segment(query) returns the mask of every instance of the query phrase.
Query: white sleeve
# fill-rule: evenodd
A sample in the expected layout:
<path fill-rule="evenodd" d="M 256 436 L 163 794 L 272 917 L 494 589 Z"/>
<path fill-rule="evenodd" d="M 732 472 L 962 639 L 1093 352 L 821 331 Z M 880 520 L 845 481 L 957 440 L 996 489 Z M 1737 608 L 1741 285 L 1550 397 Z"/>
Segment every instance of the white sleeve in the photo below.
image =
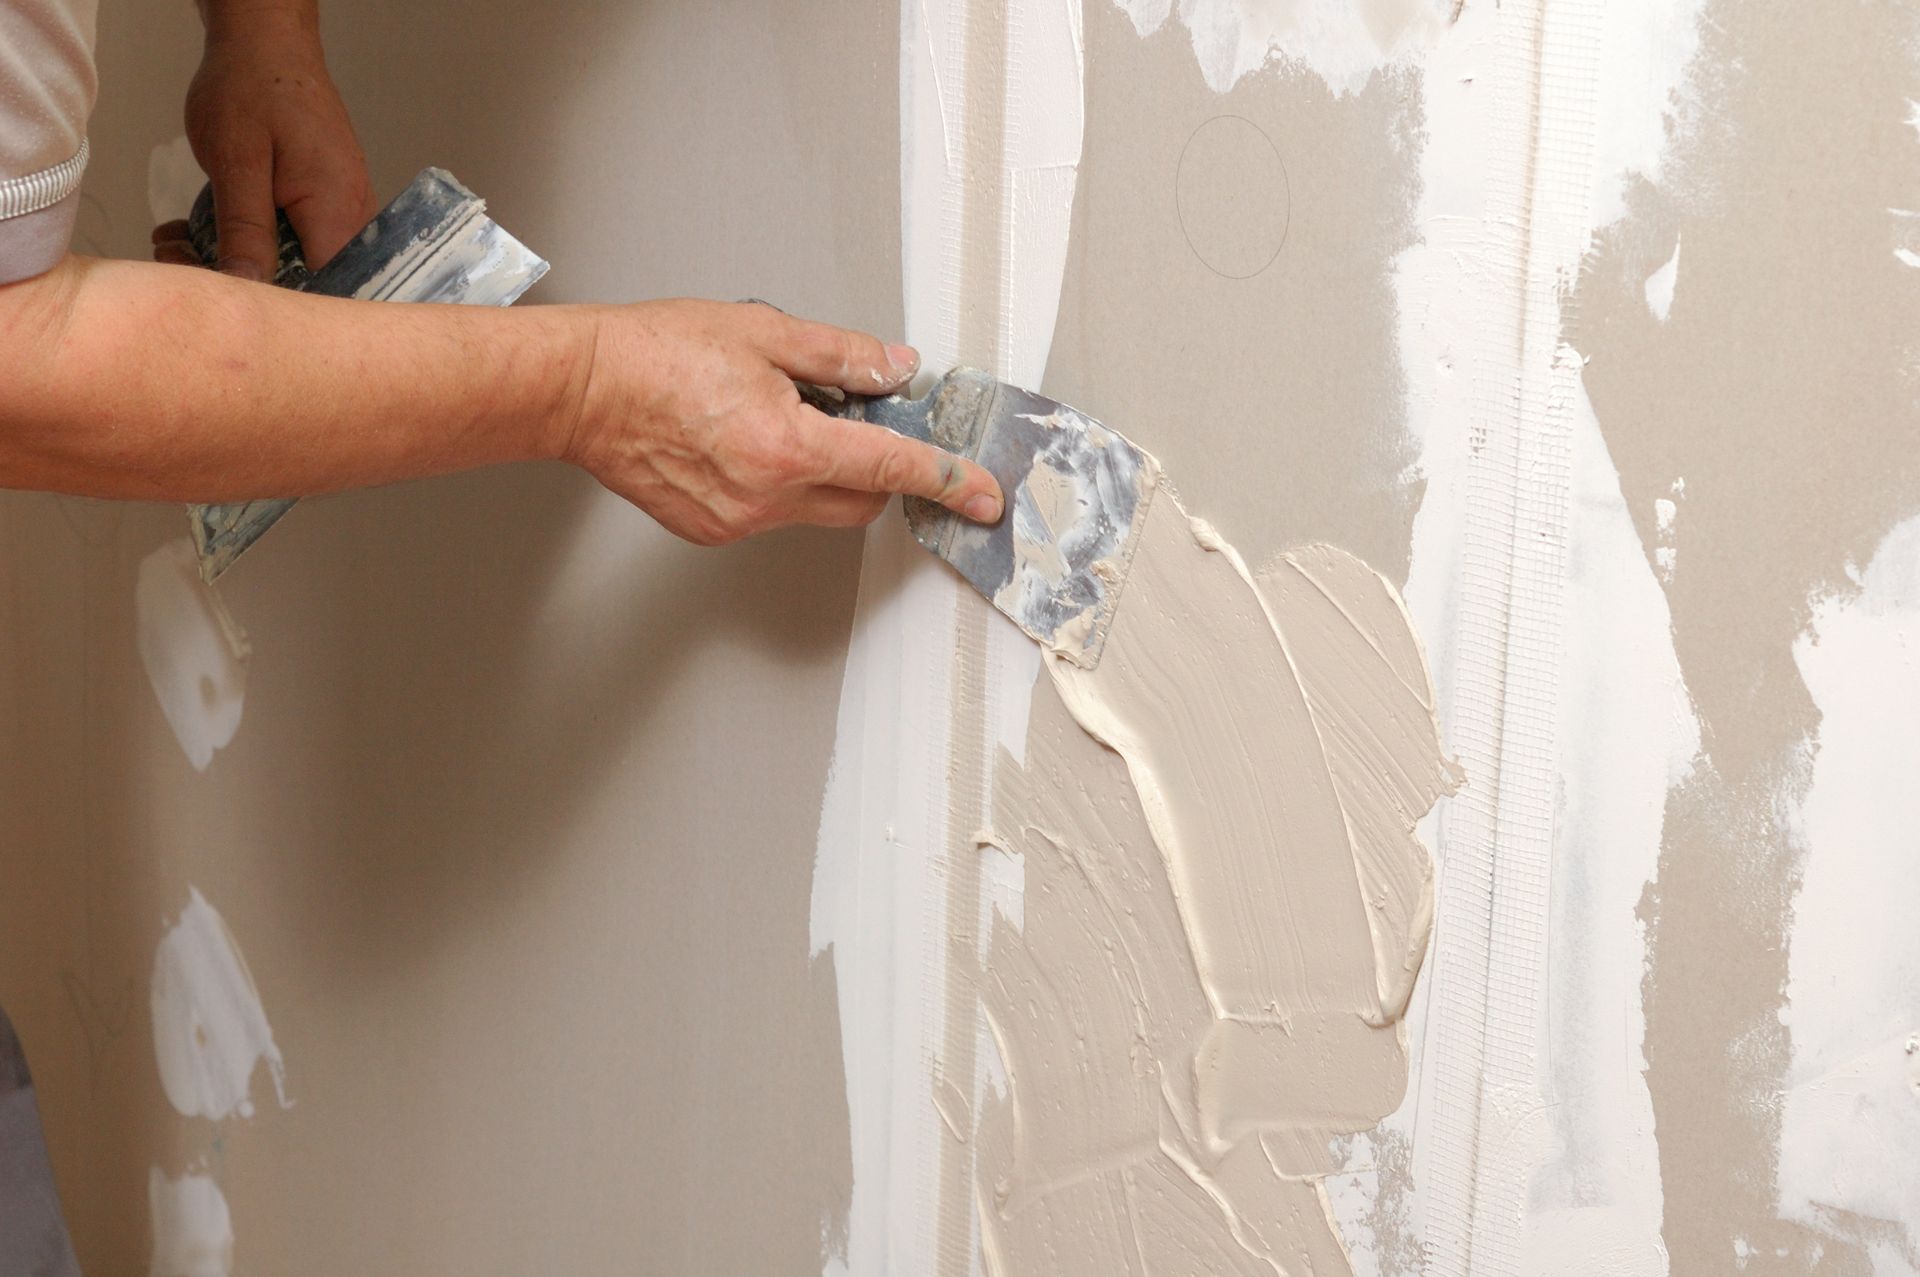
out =
<path fill-rule="evenodd" d="M 78 205 L 78 186 L 88 158 L 86 128 L 96 89 L 93 51 L 95 0 L 0 0 L 0 285 L 50 270 L 67 251 Z"/>

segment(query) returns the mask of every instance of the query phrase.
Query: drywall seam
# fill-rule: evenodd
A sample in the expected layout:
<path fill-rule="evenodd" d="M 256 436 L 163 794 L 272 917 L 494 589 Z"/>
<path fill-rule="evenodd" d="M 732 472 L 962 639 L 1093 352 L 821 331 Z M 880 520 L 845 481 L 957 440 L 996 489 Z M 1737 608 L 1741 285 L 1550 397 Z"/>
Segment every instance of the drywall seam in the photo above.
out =
<path fill-rule="evenodd" d="M 1568 523 L 1569 405 L 1576 391 L 1577 357 L 1561 343 L 1563 294 L 1585 248 L 1592 184 L 1592 146 L 1601 6 L 1593 0 L 1523 0 L 1501 6 L 1495 39 L 1487 196 L 1478 253 L 1482 274 L 1469 374 L 1473 384 L 1458 594 L 1451 657 L 1450 738 L 1469 783 L 1441 819 L 1441 872 L 1414 1167 L 1423 1198 L 1426 1269 L 1433 1274 L 1503 1274 L 1521 1271 L 1528 1183 L 1544 1139 L 1536 1044 L 1546 959 L 1554 790 L 1559 643 Z"/>
<path fill-rule="evenodd" d="M 1666 788 L 1690 766 L 1700 735 L 1679 669 L 1667 610 L 1580 385 L 1555 386 L 1572 405 L 1572 471 L 1554 740 L 1562 803 L 1551 842 L 1551 912 L 1539 961 L 1536 1093 L 1506 1095 L 1482 1132 L 1455 1132 L 1450 1185 L 1432 1156 L 1435 1123 L 1449 1117 L 1433 1100 L 1429 1049 L 1443 1033 L 1433 980 L 1423 981 L 1408 1015 L 1414 1088 L 1399 1112 L 1351 1142 L 1345 1174 L 1327 1182 L 1362 1275 L 1421 1272 L 1430 1214 L 1461 1206 L 1460 1179 L 1476 1173 L 1461 1157 L 1495 1145 L 1505 1160 L 1531 1163 L 1520 1272 L 1560 1273 L 1567 1253 L 1604 1256 L 1613 1273 L 1664 1273 L 1663 1198 L 1644 1064 L 1646 934 L 1635 899 L 1658 861 Z M 1514 224 L 1515 201 L 1494 188 L 1496 161 L 1511 165 L 1513 129 L 1495 127 L 1513 97 L 1501 6 L 1470 0 L 1422 65 L 1419 238 L 1395 263 L 1409 430 L 1419 442 L 1424 492 L 1415 521 L 1407 599 L 1431 652 L 1447 739 L 1457 744 L 1463 619 L 1458 615 L 1468 520 L 1485 518 L 1480 501 L 1489 376 L 1513 378 L 1511 353 L 1487 342 L 1489 319 L 1511 334 L 1520 305 L 1513 275 L 1487 256 Z M 1586 223 L 1597 228 L 1622 214 L 1629 184 L 1659 175 L 1693 48 L 1698 2 L 1618 0 L 1605 8 L 1595 112 L 1567 126 L 1594 140 Z M 1491 909 L 1494 866 L 1455 856 L 1444 804 L 1433 835 L 1442 893 L 1461 891 L 1467 871 L 1484 875 L 1466 886 Z M 1581 206 L 1570 178 L 1551 207 L 1570 240 Z M 1556 269 L 1566 288 L 1576 268 L 1573 243 L 1565 242 Z M 1655 566 L 1673 561 L 1671 543 L 1655 547 Z M 1435 945 L 1459 942 L 1443 919 Z"/>
<path fill-rule="evenodd" d="M 833 955 L 849 1101 L 854 1180 L 843 1252 L 826 1255 L 825 1272 L 936 1272 L 942 1142 L 949 1138 L 934 1095 L 965 1101 L 996 1080 L 1000 1066 L 983 1022 L 978 1025 L 971 1069 L 951 1059 L 947 1018 L 948 962 L 967 951 L 948 942 L 950 882 L 944 868 L 965 829 L 950 820 L 956 768 L 977 775 L 982 815 L 992 811 L 988 770 L 996 748 L 1024 753 L 1029 697 L 1041 664 L 1035 645 L 912 543 L 896 510 L 869 531 L 836 726 L 836 744 L 823 804 L 812 901 L 810 947 Z M 997 179 L 978 171 L 963 44 L 973 7 L 964 0 L 906 0 L 901 13 L 901 198 L 906 335 L 933 372 L 985 354 L 1000 376 L 1034 386 L 1044 372 L 1059 295 L 1081 138 L 1080 0 L 1003 0 L 1005 67 Z M 963 669 L 980 706 L 970 758 L 953 751 L 956 692 Z M 970 190 L 981 185 L 995 192 L 994 205 L 972 208 L 973 222 L 998 226 L 993 245 L 962 262 Z M 1019 894 L 1016 860 L 971 889 L 980 910 Z M 963 657 L 961 633 L 970 615 L 982 649 Z M 997 254 L 989 289 L 976 278 L 982 259 Z"/>
<path fill-rule="evenodd" d="M 971 179 L 948 187 L 957 207 L 957 224 L 949 229 L 955 251 L 947 258 L 939 285 L 957 308 L 954 359 L 998 372 L 1006 285 L 1005 229 L 1007 96 L 1015 14 L 1008 0 L 971 0 L 948 9 L 953 34 L 947 46 L 957 54 L 961 93 L 960 162 Z M 947 835 L 939 865 L 945 884 L 943 927 L 946 951 L 940 1015 L 943 1025 L 934 1062 L 934 1092 L 964 1100 L 963 1111 L 970 1114 L 981 1080 L 980 1038 L 982 1026 L 976 989 L 979 968 L 980 858 L 975 835 L 986 817 L 990 781 L 986 773 L 988 699 L 987 636 L 992 614 L 982 599 L 962 595 L 955 609 L 954 663 L 947 749 L 949 764 Z M 943 1121 L 936 1135 L 939 1151 L 935 1230 L 939 1277 L 972 1277 L 978 1237 L 971 1197 L 975 1148 L 968 1125 Z"/>

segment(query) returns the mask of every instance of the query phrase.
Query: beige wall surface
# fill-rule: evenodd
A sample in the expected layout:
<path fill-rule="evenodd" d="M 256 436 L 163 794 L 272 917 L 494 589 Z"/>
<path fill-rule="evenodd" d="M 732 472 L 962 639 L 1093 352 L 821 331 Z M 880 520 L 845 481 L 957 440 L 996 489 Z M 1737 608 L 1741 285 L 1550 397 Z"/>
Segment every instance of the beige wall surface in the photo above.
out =
<path fill-rule="evenodd" d="M 1918 1273 L 1920 950 L 1909 937 L 1920 710 L 1920 441 L 1914 398 L 1920 32 L 1907 5 L 1554 0 L 1360 5 L 1416 33 L 1361 62 L 1289 30 L 1233 75 L 1219 53 L 1254 5 L 1069 2 L 1084 49 L 1084 118 L 1062 289 L 1043 386 L 1154 450 L 1183 498 L 1255 564 L 1317 539 L 1360 555 L 1408 594 L 1467 786 L 1429 825 L 1440 894 L 1435 943 L 1405 1031 L 1414 1071 L 1402 1112 L 1345 1146 L 1325 1201 L 1359 1273 L 1856 1274 Z M 254 648 L 238 735 L 197 773 L 163 721 L 135 648 L 134 586 L 142 559 L 185 529 L 178 510 L 9 494 L 0 503 L 0 995 L 28 1045 L 82 1261 L 102 1274 L 146 1268 L 148 1169 L 214 1174 L 232 1208 L 239 1272 L 819 1272 L 857 1228 L 940 1230 L 903 1195 L 849 1225 L 861 1105 L 942 1131 L 926 1061 L 902 1049 L 887 1097 L 848 1092 L 833 953 L 809 959 L 809 895 L 861 561 L 859 537 L 791 532 L 716 553 L 683 547 L 580 475 L 554 467 L 491 472 L 306 503 L 221 583 Z M 526 302 L 745 294 L 892 335 L 902 319 L 901 12 L 863 4 L 337 4 L 327 5 L 330 54 L 385 195 L 427 163 L 449 167 L 555 268 Z M 160 1087 L 147 1009 L 156 944 L 197 888 L 246 954 L 285 1064 L 290 1108 L 256 1075 L 252 1118 L 179 1118 Z M 133 255 L 145 244 L 147 155 L 173 138 L 198 36 L 189 6 L 107 3 L 83 249 Z M 993 228 L 1024 215 L 1004 183 L 1007 66 L 973 66 L 947 129 L 970 165 L 954 205 L 981 239 L 925 252 L 960 298 L 959 357 L 992 363 L 1010 291 Z M 1025 0 L 950 4 L 950 39 L 1005 50 Z M 992 737 L 952 733 L 927 793 L 988 766 Z M 978 653 L 956 682 L 998 707 L 1029 694 Z M 949 1196 L 943 1262 L 970 1271 L 974 1200 Z M 1204 50 L 1179 13 L 1228 14 Z M 932 877 L 980 850 L 963 824 Z M 964 957 L 980 901 L 943 937 Z M 1033 721 L 1064 713 L 1042 678 Z M 892 705 L 882 669 L 862 703 Z"/>
<path fill-rule="evenodd" d="M 149 1167 L 214 1173 L 233 1212 L 237 1272 L 818 1271 L 822 1230 L 847 1194 L 846 1103 L 830 968 L 807 957 L 807 892 L 859 555 L 858 535 L 792 532 L 719 552 L 683 546 L 575 471 L 528 466 L 303 504 L 221 582 L 253 649 L 239 733 L 203 773 L 193 771 L 162 717 L 135 650 L 134 589 L 141 559 L 187 529 L 181 510 L 12 494 L 0 502 L 5 763 L 0 779 L 0 995 L 27 1044 L 81 1261 L 96 1274 L 147 1271 Z M 763 297 L 794 311 L 897 334 L 900 322 L 895 17 L 854 4 L 327 4 L 329 54 L 386 198 L 424 164 L 443 165 L 490 200 L 492 214 L 554 263 L 527 304 L 684 294 Z M 254 1117 L 215 1122 L 174 1116 L 156 1072 L 147 998 L 156 945 L 194 887 L 222 913 L 249 965 L 286 1066 L 288 1109 L 257 1074 Z M 191 4 L 104 4 L 100 96 L 80 249 L 129 256 L 145 251 L 148 152 L 175 137 L 199 36 Z"/>

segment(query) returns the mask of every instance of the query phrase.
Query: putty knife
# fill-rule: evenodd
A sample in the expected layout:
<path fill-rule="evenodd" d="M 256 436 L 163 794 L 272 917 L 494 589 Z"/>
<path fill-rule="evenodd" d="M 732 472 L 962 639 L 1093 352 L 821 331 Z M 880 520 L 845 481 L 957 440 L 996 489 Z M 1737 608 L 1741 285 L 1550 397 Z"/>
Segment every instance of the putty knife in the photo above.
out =
<path fill-rule="evenodd" d="M 319 272 L 307 271 L 299 241 L 283 212 L 279 219 L 280 257 L 272 283 L 299 291 L 364 300 L 510 305 L 547 272 L 548 264 L 485 215 L 485 202 L 444 170 L 427 167 Z M 211 583 L 296 503 L 290 499 L 265 499 L 189 507 L 191 527 L 203 578 Z M 212 187 L 204 187 L 189 217 L 189 240 L 204 263 L 211 265 L 218 259 Z"/>
<path fill-rule="evenodd" d="M 1097 664 L 1159 474 L 1158 462 L 1118 434 L 1070 407 L 1000 382 L 981 371 L 950 371 L 925 398 L 853 396 L 803 385 L 808 400 L 833 415 L 878 424 L 968 458 L 993 473 L 1007 499 L 1006 513 L 994 526 L 978 525 L 925 500 L 907 499 L 907 517 L 914 536 L 1042 645 L 1088 669 Z M 291 224 L 280 218 L 281 259 L 273 283 L 303 291 L 370 300 L 511 304 L 545 273 L 549 265 L 485 215 L 485 203 L 444 170 L 426 169 L 320 272 L 307 272 Z M 295 503 L 269 499 L 190 507 L 192 529 L 203 577 L 212 582 Z M 209 265 L 218 259 L 211 186 L 203 191 L 188 221 L 194 249 Z"/>
<path fill-rule="evenodd" d="M 830 415 L 876 424 L 970 459 L 995 475 L 1007 503 L 1004 515 L 993 525 L 976 524 L 926 499 L 906 499 L 907 522 L 916 538 L 1044 647 L 1088 669 L 1098 663 L 1159 477 L 1158 461 L 1122 436 L 1071 407 L 1015 387 L 973 369 L 955 369 L 922 398 L 858 396 L 802 385 L 803 398 Z"/>

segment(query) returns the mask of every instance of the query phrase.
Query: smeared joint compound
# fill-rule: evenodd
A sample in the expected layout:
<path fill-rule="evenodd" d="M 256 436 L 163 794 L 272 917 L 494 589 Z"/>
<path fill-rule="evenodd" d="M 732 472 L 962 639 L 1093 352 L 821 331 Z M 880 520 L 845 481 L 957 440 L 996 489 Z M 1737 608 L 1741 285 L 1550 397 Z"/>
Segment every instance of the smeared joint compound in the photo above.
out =
<path fill-rule="evenodd" d="M 154 1047 L 163 1086 L 170 1102 L 183 1115 L 221 1119 L 235 1113 L 251 1117 L 250 1082 L 257 1061 L 267 1061 L 281 1107 L 288 1107 L 283 1062 L 248 967 L 223 919 L 196 889 L 191 889 L 189 901 L 157 949 L 150 993 Z"/>
<path fill-rule="evenodd" d="M 1023 860 L 1024 926 L 995 919 L 979 989 L 1008 1087 L 981 1097 L 975 1188 L 989 1273 L 1346 1273 L 1319 1180 L 1337 1166 L 1329 1140 L 1371 1126 L 1400 1103 L 1407 1067 L 1400 1023 L 1431 925 L 1431 863 L 1412 826 L 1459 779 L 1441 755 L 1423 658 L 1398 597 L 1366 564 L 1327 546 L 1294 551 L 1258 575 L 1165 489 L 1155 498 L 1101 664 L 1091 672 L 1056 658 L 1048 664 L 1058 696 L 1035 697 L 1024 767 L 1001 756 L 992 844 Z"/>
<path fill-rule="evenodd" d="M 1338 95 L 1361 91 L 1376 70 L 1413 61 L 1443 34 L 1458 8 L 1452 0 L 1276 0 L 1254 5 L 1242 0 L 1182 0 L 1177 6 L 1178 18 L 1187 27 L 1204 79 L 1213 91 L 1224 94 L 1244 76 L 1273 61 L 1312 70 Z M 1114 0 L 1143 37 L 1160 29 L 1176 7 L 1168 0 Z"/>
<path fill-rule="evenodd" d="M 195 769 L 205 771 L 216 751 L 231 742 L 241 720 L 250 647 L 244 631 L 230 616 L 214 588 L 201 579 L 192 542 L 184 537 L 161 546 L 141 561 L 136 588 L 136 627 L 138 652 L 165 719 Z"/>
<path fill-rule="evenodd" d="M 1912 832 L 1920 818 L 1920 798 L 1910 781 L 1920 756 L 1911 728 L 1920 707 L 1920 671 L 1913 654 L 1920 637 L 1920 516 L 1895 525 L 1854 579 L 1854 588 L 1812 600 L 1812 621 L 1794 643 L 1793 658 L 1819 711 L 1811 780 L 1796 820 L 1806 837 L 1803 879 L 1793 907 L 1786 1018 L 1792 1029 L 1792 1063 L 1781 1108 L 1779 1188 L 1780 1213 L 1877 1255 L 1876 1273 L 1920 1269 L 1920 1234 L 1914 1231 L 1914 1185 L 1920 1181 L 1920 935 L 1914 925 L 1914 901 L 1920 897 L 1920 861 L 1913 855 Z"/>
<path fill-rule="evenodd" d="M 233 1271 L 234 1239 L 229 1208 L 217 1183 L 205 1174 L 187 1174 L 176 1180 L 154 1166 L 149 1173 L 149 1203 L 153 1242 L 150 1270 L 151 1277 L 227 1277 Z"/>

